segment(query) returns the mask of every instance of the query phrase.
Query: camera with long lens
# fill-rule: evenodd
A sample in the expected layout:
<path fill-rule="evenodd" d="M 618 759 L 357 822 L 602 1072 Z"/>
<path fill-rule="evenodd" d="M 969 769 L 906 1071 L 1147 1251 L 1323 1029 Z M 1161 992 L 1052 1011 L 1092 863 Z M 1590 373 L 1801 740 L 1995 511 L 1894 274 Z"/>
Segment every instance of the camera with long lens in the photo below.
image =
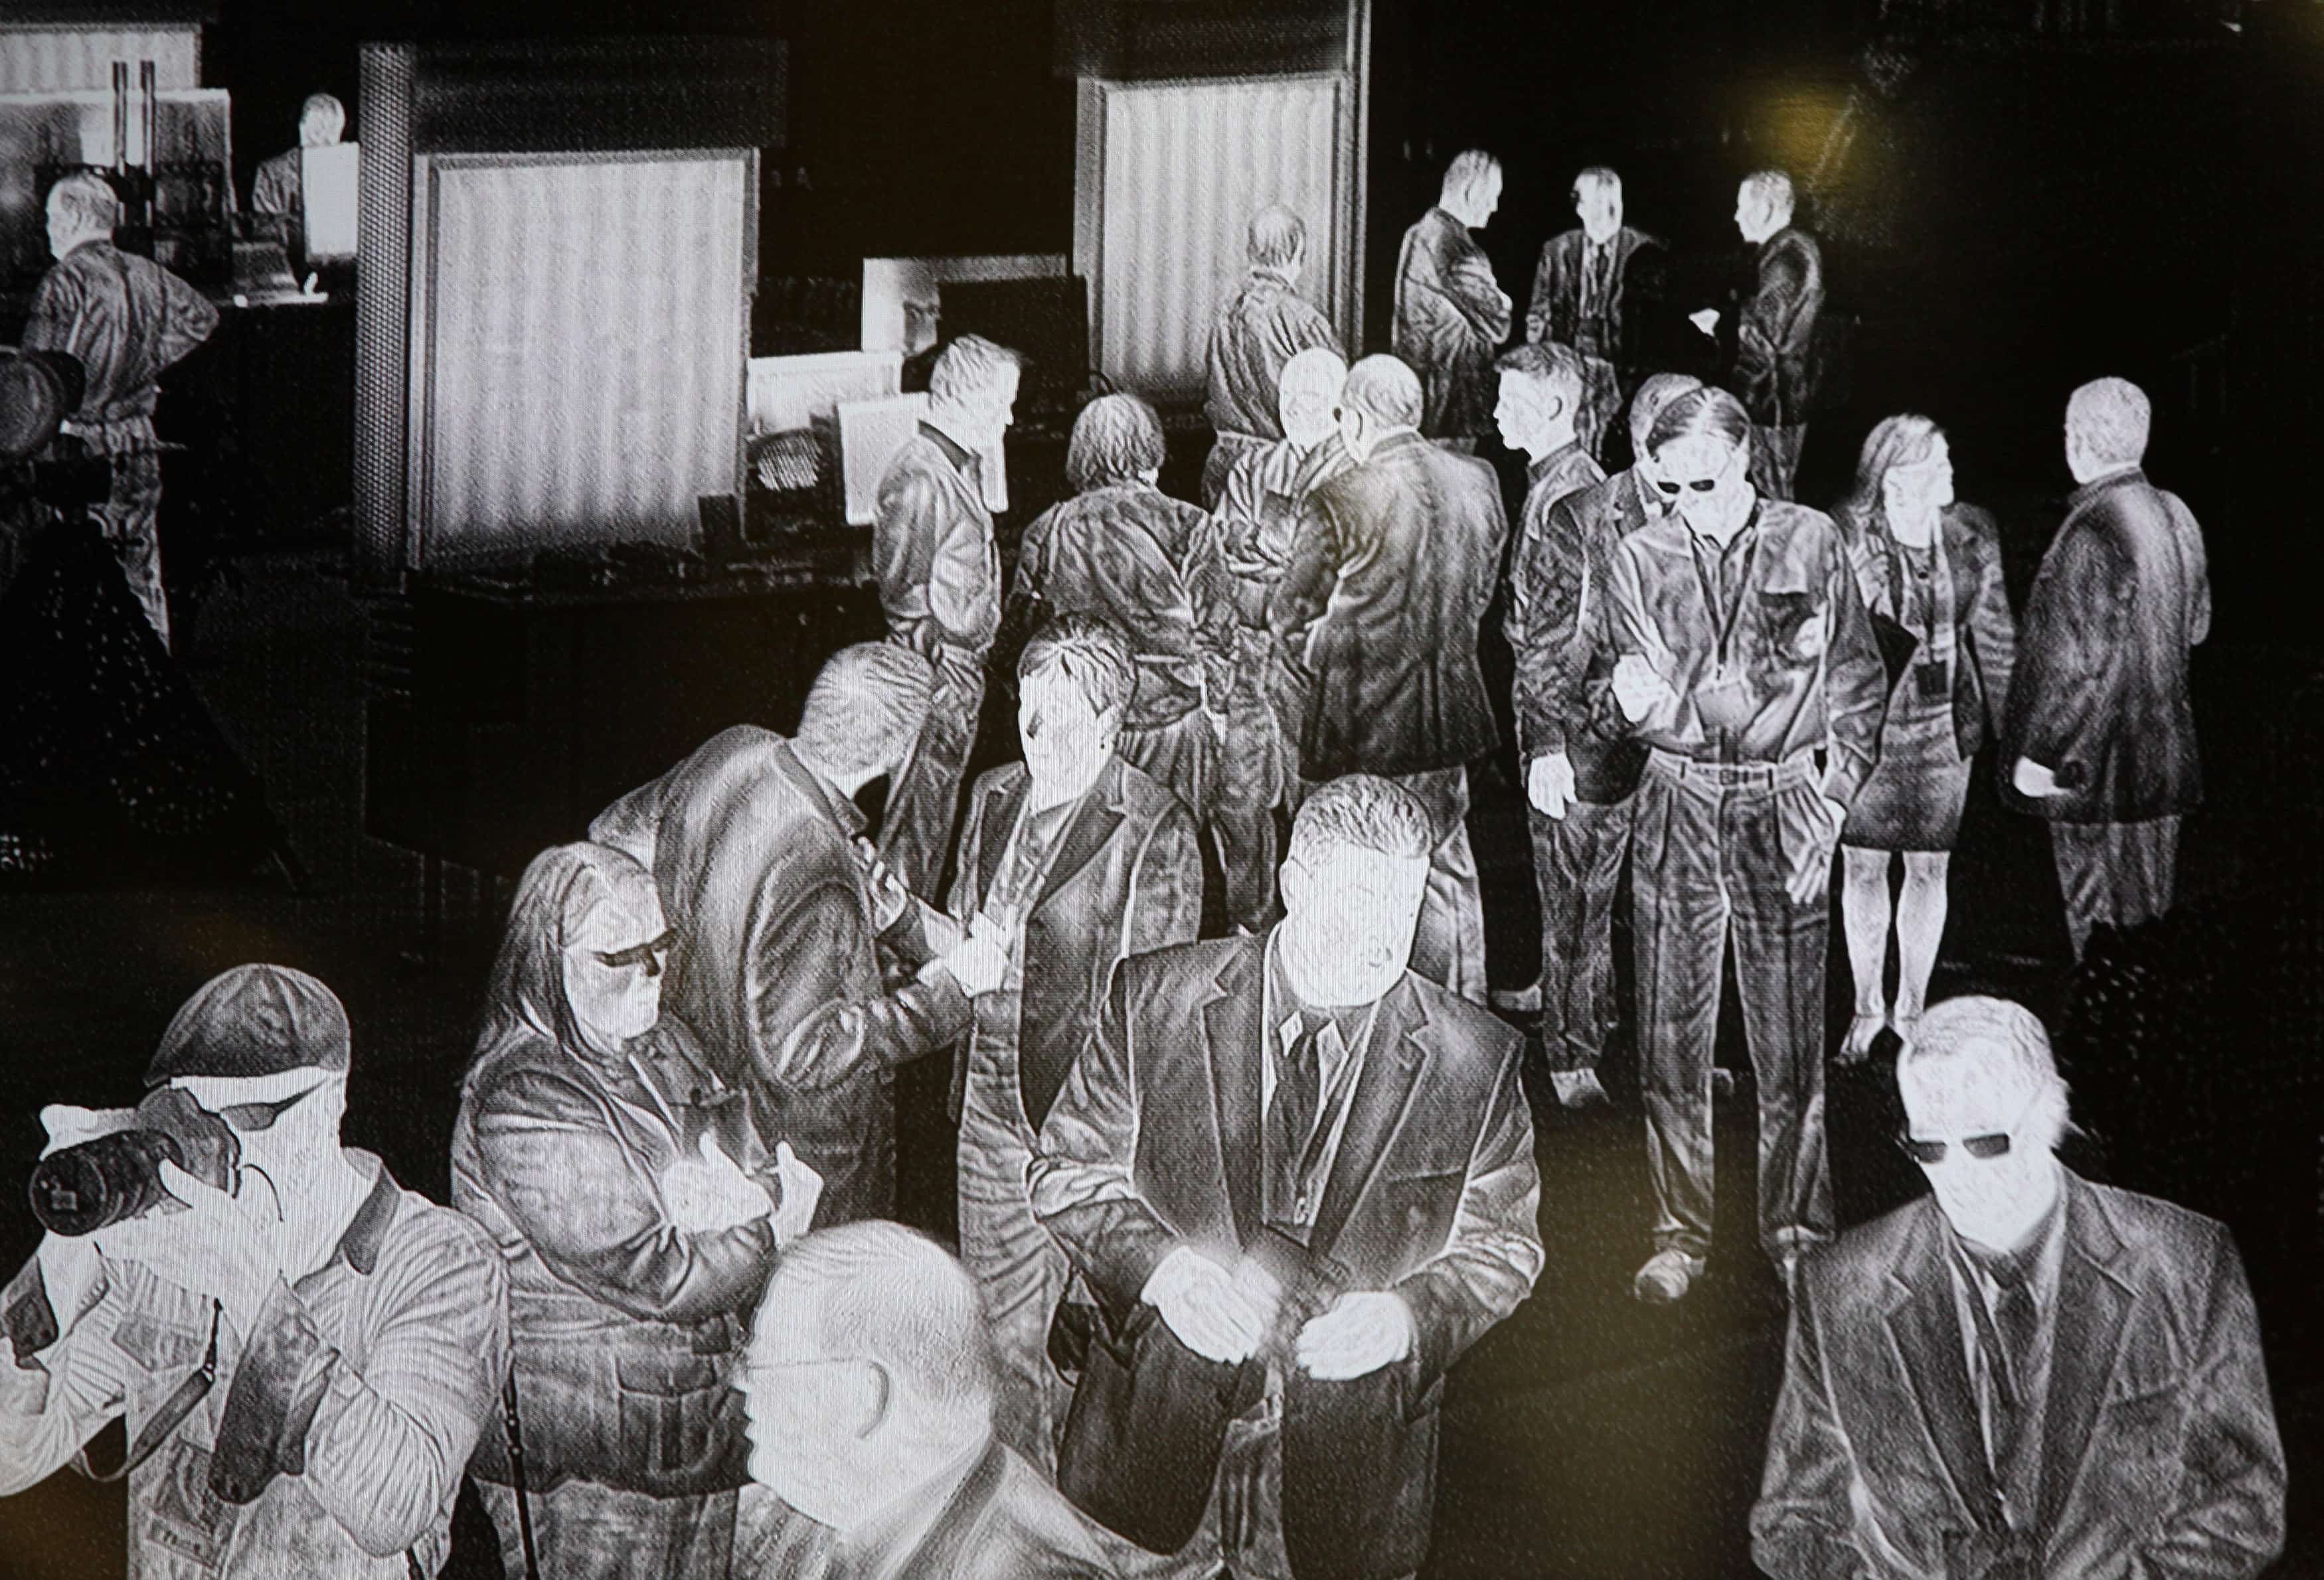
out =
<path fill-rule="evenodd" d="M 78 1237 L 147 1214 L 172 1199 L 161 1180 L 159 1167 L 165 1161 L 220 1190 L 232 1190 L 240 1160 L 240 1145 L 232 1129 L 216 1115 L 203 1109 L 181 1089 L 165 1088 L 149 1094 L 136 1109 L 136 1125 L 51 1153 L 36 1165 L 30 1181 L 31 1208 L 42 1227 L 60 1236 Z"/>

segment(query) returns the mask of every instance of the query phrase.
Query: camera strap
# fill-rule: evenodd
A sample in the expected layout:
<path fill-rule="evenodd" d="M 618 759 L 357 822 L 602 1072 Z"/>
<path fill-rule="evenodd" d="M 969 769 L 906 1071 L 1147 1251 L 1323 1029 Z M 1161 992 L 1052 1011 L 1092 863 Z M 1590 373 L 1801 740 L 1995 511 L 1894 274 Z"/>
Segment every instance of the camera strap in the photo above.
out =
<path fill-rule="evenodd" d="M 205 1356 L 200 1365 L 178 1386 L 138 1435 L 121 1466 L 108 1473 L 97 1472 L 84 1448 L 76 1454 L 75 1464 L 81 1473 L 96 1482 L 108 1484 L 120 1482 L 151 1458 L 213 1389 L 217 1374 L 219 1327 L 223 1306 L 214 1299 L 211 1323 Z"/>

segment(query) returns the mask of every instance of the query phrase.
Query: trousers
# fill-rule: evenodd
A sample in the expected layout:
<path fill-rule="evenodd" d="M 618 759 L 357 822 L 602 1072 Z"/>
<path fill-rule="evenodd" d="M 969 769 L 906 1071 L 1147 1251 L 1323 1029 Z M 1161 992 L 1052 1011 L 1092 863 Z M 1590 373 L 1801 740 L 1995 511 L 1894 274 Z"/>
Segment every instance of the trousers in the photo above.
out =
<path fill-rule="evenodd" d="M 1784 765 L 1699 766 L 1657 749 L 1650 758 L 1635 800 L 1631 850 L 1641 1077 L 1655 1208 L 1655 1245 L 1703 1256 L 1710 1247 L 1713 1219 L 1712 1078 L 1724 959 L 1731 944 L 1744 1028 L 1757 1088 L 1758 1222 L 1762 1245 L 1772 1257 L 1832 1236 L 1835 1227 L 1824 1135 L 1823 1002 L 1829 925 L 1826 891 L 1804 905 L 1792 901 L 1784 886 L 1793 859 L 1817 840 L 1816 787 L 1805 753 Z"/>
<path fill-rule="evenodd" d="M 1066 1287 L 1071 1270 L 1064 1251 L 1033 1215 L 1025 1179 L 1035 1139 L 1023 1116 L 1015 1049 L 978 1040 L 970 1050 L 957 1152 L 961 1255 L 979 1290 L 1001 1372 L 993 1423 L 1001 1439 L 1047 1475 L 1055 1476 L 1056 1436 L 1072 1392 L 1048 1358 L 1047 1337 L 1052 1318 Z"/>
<path fill-rule="evenodd" d="M 1611 915 L 1621 865 L 1629 843 L 1633 805 L 1628 797 L 1613 804 L 1571 801 L 1563 818 L 1550 818 L 1527 805 L 1542 919 L 1541 971 L 1538 979 L 1542 1014 L 1542 1040 L 1548 1068 L 1558 1071 L 1594 1070 L 1618 1015 L 1612 954 Z"/>
<path fill-rule="evenodd" d="M 107 501 L 96 513 L 102 533 L 118 558 L 126 582 L 166 648 L 170 641 L 170 625 L 158 539 L 158 508 L 163 490 L 157 436 L 151 417 L 135 417 L 91 425 L 74 425 L 72 429 L 92 451 L 111 457 L 111 489 Z"/>
<path fill-rule="evenodd" d="M 880 856 L 914 894 L 932 904 L 940 904 L 943 873 L 959 814 L 964 772 L 975 736 L 984 693 L 983 653 L 946 648 L 936 660 L 936 684 L 924 723 L 907 760 L 891 785 L 878 845 Z"/>
<path fill-rule="evenodd" d="M 2076 960 L 2082 958 L 2092 929 L 2101 924 L 2125 929 L 2168 912 L 2174 899 L 2181 818 L 2175 815 L 2139 822 L 2104 823 L 2051 823 L 2053 854 Z"/>

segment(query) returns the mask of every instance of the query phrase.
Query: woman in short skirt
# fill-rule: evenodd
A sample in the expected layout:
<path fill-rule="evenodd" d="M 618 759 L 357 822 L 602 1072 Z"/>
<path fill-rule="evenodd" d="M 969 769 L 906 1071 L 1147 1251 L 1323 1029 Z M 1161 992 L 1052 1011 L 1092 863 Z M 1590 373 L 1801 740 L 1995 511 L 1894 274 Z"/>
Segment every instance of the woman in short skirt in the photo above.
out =
<path fill-rule="evenodd" d="M 1843 918 L 1856 993 L 1855 1016 L 1841 1050 L 1844 1060 L 1860 1061 L 1886 1026 L 1909 1044 L 1921 1015 L 1946 918 L 1948 859 L 1958 836 L 1973 759 L 1989 721 L 1998 729 L 2015 657 L 2015 629 L 2002 578 L 1997 532 L 1988 512 L 1956 501 L 1949 447 L 1943 432 L 1926 417 L 1906 414 L 1886 418 L 1867 436 L 1853 491 L 1833 512 L 1849 542 L 1865 602 L 1879 628 L 1893 681 L 1875 769 L 1849 810 L 1843 831 Z M 1893 1008 L 1885 989 L 1892 855 L 1903 858 L 1904 881 L 1893 912 L 1901 967 Z"/>

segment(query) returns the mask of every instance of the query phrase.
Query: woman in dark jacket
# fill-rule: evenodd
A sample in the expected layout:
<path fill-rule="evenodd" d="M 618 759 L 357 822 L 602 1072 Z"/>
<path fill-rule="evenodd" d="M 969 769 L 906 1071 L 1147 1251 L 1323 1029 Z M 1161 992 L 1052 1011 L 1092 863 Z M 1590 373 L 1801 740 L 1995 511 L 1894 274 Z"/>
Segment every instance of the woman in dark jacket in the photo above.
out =
<path fill-rule="evenodd" d="M 1843 831 L 1843 918 L 1856 991 L 1856 1015 L 1842 1047 L 1843 1060 L 1861 1060 L 1886 1026 L 1909 1043 L 1921 1015 L 1947 914 L 1949 856 L 1958 836 L 1973 759 L 1990 720 L 1998 727 L 2015 660 L 2015 628 L 2002 579 L 1997 531 L 1989 513 L 1955 501 L 1949 448 L 1944 433 L 1926 417 L 1904 413 L 1880 421 L 1864 442 L 1855 489 L 1835 511 L 1893 672 L 1876 767 L 1850 808 Z M 1894 914 L 1900 957 L 1899 986 L 1892 1011 L 1885 994 L 1891 854 L 1901 854 L 1905 874 Z"/>
<path fill-rule="evenodd" d="M 682 1024 L 659 1014 L 660 970 L 670 941 L 651 877 L 623 854 L 598 845 L 549 849 L 531 862 L 518 888 L 475 1056 L 466 1076 L 452 1149 L 453 1203 L 487 1227 L 510 1265 L 513 1364 L 540 1572 L 560 1580 L 726 1575 L 748 1449 L 732 1381 L 746 1325 L 783 1242 L 807 1231 L 821 1182 L 782 1147 L 767 1173 L 743 1101 L 714 1074 Z M 523 1574 L 516 1502 L 503 1442 L 490 1433 L 471 1466 L 499 1531 L 509 1573 Z"/>

